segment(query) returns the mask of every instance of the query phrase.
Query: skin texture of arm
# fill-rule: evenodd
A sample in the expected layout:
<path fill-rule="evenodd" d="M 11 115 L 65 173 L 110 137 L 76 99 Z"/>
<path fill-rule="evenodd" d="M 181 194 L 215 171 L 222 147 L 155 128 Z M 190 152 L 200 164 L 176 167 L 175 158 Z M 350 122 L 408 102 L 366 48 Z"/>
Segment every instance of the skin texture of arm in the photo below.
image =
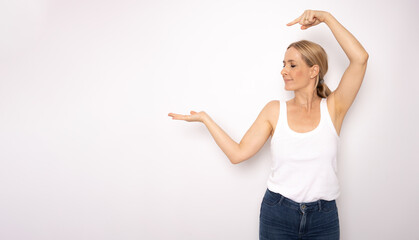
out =
<path fill-rule="evenodd" d="M 346 113 L 352 104 L 361 86 L 366 71 L 367 63 L 369 56 L 368 54 L 356 38 L 334 18 L 331 14 L 328 14 L 324 22 L 328 25 L 336 39 L 349 59 L 350 63 L 345 71 L 337 88 L 333 93 L 334 94 L 336 114 L 342 118 Z"/>
<path fill-rule="evenodd" d="M 272 112 L 272 108 L 275 107 L 274 101 L 268 102 L 259 114 L 256 120 L 245 134 L 240 143 L 237 143 L 228 136 L 208 115 L 205 115 L 202 122 L 205 124 L 217 144 L 227 156 L 233 164 L 237 164 L 244 161 L 248 159 L 258 152 L 263 146 L 269 137 L 272 131 L 272 127 L 268 119 L 269 113 Z"/>

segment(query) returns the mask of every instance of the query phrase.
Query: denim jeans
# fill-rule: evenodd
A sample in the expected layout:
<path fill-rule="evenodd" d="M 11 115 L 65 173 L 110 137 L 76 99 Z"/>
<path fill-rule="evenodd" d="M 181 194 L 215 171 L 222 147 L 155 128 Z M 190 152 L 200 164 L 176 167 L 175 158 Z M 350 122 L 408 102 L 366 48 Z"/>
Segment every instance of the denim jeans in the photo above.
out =
<path fill-rule="evenodd" d="M 259 240 L 266 240 L 338 240 L 340 236 L 340 230 L 338 213 L 338 209 L 335 200 L 329 201 L 323 200 L 307 203 L 298 203 L 278 193 L 273 192 L 267 189 L 261 204 L 259 224 Z"/>

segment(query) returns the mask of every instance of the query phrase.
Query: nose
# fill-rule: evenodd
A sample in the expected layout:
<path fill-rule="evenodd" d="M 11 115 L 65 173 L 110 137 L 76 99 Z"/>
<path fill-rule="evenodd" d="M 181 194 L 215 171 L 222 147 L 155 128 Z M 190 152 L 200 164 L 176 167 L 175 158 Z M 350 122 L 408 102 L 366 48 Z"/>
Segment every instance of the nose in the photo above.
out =
<path fill-rule="evenodd" d="M 281 70 L 281 75 L 284 76 L 287 74 L 288 74 L 285 67 Z"/>

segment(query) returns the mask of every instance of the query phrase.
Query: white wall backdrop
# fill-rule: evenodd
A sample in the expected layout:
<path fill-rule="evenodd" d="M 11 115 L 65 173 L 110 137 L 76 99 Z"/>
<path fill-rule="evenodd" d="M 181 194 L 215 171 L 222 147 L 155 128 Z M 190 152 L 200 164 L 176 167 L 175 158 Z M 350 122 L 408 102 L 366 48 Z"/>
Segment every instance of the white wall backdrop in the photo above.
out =
<path fill-rule="evenodd" d="M 236 142 L 240 141 L 265 104 L 271 100 L 293 98 L 292 92 L 286 92 L 280 72 L 287 44 L 304 38 L 319 43 L 328 53 L 330 66 L 325 81 L 333 91 L 349 62 L 325 23 L 303 31 L 298 26 L 286 27 L 287 23 L 299 16 L 306 9 L 328 10 L 361 42 L 370 55 L 368 68 L 363 85 L 343 124 L 338 164 L 342 194 L 338 199 L 342 239 L 371 240 L 417 239 L 416 227 L 419 198 L 418 187 L 419 90 L 417 59 L 419 38 L 416 17 L 419 6 L 414 0 L 386 1 L 239 1 L 170 1 L 166 0 L 130 1 L 91 0 L 85 1 L 1 0 L 0 8 L 0 239 L 8 240 L 123 239 L 209 239 L 258 240 L 259 212 L 270 168 L 270 139 L 254 157 L 238 165 L 231 164 L 203 124 L 172 120 L 168 113 L 189 114 L 190 110 L 207 112 Z"/>

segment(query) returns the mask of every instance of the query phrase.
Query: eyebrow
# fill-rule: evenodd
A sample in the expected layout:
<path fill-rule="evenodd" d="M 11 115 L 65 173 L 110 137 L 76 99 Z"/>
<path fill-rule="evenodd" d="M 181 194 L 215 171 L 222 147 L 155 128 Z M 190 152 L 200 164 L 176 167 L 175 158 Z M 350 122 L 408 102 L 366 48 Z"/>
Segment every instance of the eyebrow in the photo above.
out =
<path fill-rule="evenodd" d="M 295 61 L 291 59 L 286 62 L 293 62 Z M 285 63 L 285 61 L 282 62 Z"/>

